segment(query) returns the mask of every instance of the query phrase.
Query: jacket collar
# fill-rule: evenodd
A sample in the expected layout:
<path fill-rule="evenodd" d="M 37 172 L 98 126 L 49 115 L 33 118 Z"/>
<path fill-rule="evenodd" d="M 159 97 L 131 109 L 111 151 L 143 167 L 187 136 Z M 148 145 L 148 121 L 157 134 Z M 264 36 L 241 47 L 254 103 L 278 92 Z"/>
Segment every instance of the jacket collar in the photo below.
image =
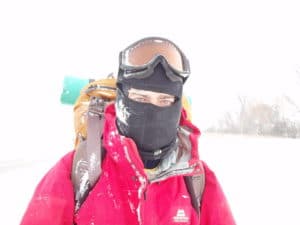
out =
<path fill-rule="evenodd" d="M 182 112 L 178 134 L 179 146 L 177 150 L 172 152 L 169 156 L 162 161 L 154 172 L 145 172 L 144 167 L 136 146 L 132 139 L 119 134 L 116 124 L 116 113 L 114 104 L 111 104 L 106 107 L 105 114 L 105 120 L 103 138 L 103 145 L 107 152 L 107 156 L 111 157 L 114 160 L 118 160 L 118 164 L 128 164 L 129 163 L 134 170 L 145 177 L 147 176 L 149 181 L 151 182 L 163 180 L 171 176 L 184 175 L 190 175 L 203 172 L 201 171 L 200 162 L 198 151 L 198 137 L 200 136 L 200 132 L 198 128 L 194 126 L 191 122 L 187 120 L 186 114 L 184 110 Z"/>

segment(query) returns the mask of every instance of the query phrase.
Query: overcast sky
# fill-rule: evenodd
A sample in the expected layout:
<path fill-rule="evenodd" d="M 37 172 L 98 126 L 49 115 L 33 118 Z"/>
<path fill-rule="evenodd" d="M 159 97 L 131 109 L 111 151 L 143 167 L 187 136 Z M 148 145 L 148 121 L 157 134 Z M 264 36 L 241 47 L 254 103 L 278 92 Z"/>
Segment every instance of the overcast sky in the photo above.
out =
<path fill-rule="evenodd" d="M 71 108 L 61 106 L 59 100 L 64 76 L 90 77 L 97 78 L 116 71 L 119 51 L 132 42 L 146 36 L 161 36 L 171 39 L 182 48 L 190 60 L 192 74 L 185 88 L 187 94 L 192 97 L 193 115 L 200 128 L 206 126 L 217 117 L 224 108 L 234 108 L 237 94 L 243 95 L 258 96 L 263 99 L 269 99 L 285 93 L 300 97 L 298 91 L 300 80 L 300 7 L 298 1 L 281 0 L 223 1 L 177 1 L 173 0 L 131 1 L 69 1 L 59 0 L 47 1 L 37 0 L 19 1 L 12 0 L 0 2 L 0 64 L 1 86 L 0 90 L 2 107 L 1 126 L 1 136 L 5 138 L 4 143 L 11 147 L 10 155 L 20 155 L 24 154 L 20 148 L 31 144 L 33 149 L 52 141 L 48 148 L 56 148 L 59 143 L 69 143 L 68 139 L 71 131 Z"/>

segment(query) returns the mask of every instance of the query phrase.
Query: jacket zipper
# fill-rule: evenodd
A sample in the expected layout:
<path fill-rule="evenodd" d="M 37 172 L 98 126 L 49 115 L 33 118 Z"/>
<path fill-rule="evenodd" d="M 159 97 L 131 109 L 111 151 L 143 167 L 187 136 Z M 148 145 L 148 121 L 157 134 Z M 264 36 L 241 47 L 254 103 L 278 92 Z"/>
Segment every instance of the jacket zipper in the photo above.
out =
<path fill-rule="evenodd" d="M 147 198 L 147 188 L 146 188 L 143 194 L 143 197 L 141 205 L 141 224 L 144 224 L 145 222 L 145 206 Z"/>
<path fill-rule="evenodd" d="M 147 197 L 147 190 L 145 190 L 143 196 L 144 194 L 144 201 L 146 201 Z"/>
<path fill-rule="evenodd" d="M 147 185 L 144 190 L 144 191 L 140 200 L 141 201 L 140 206 L 140 225 L 143 225 L 145 222 L 145 206 L 147 199 L 147 191 L 148 183 Z"/>

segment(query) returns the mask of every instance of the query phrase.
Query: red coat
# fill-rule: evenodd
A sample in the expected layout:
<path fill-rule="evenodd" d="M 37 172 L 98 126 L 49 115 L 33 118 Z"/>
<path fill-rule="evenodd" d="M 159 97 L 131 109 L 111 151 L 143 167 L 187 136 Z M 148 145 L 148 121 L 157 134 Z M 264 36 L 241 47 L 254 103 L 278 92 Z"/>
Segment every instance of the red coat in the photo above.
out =
<path fill-rule="evenodd" d="M 115 123 L 115 113 L 113 104 L 106 109 L 103 143 L 107 153 L 102 163 L 102 172 L 100 178 L 77 213 L 74 213 L 74 195 L 71 177 L 71 169 L 74 152 L 70 152 L 65 156 L 46 174 L 37 187 L 30 203 L 23 217 L 21 225 L 71 225 L 75 224 L 80 225 L 137 225 L 141 224 L 148 225 L 236 225 L 231 212 L 221 188 L 213 172 L 203 162 L 205 174 L 205 187 L 202 197 L 200 219 L 192 205 L 182 174 L 171 173 L 163 180 L 150 182 L 145 171 L 134 142 L 130 139 L 118 134 Z M 199 162 L 197 141 L 200 131 L 187 121 L 183 113 L 180 125 L 189 127 L 192 131 L 189 136 L 192 148 L 191 157 L 187 166 Z"/>

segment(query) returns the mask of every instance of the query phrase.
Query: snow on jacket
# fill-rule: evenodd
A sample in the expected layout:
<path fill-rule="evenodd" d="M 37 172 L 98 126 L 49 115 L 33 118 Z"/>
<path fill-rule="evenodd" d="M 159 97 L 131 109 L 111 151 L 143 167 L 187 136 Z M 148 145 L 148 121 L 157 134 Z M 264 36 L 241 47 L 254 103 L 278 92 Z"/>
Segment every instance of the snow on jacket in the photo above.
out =
<path fill-rule="evenodd" d="M 74 193 L 71 178 L 71 170 L 74 151 L 67 154 L 45 175 L 38 185 L 20 224 L 23 225 L 137 225 L 141 224 L 148 225 L 236 225 L 224 194 L 214 174 L 203 161 L 204 170 L 199 170 L 199 162 L 197 139 L 201 132 L 186 119 L 184 112 L 181 118 L 181 134 L 188 134 L 189 143 L 182 143 L 190 146 L 189 153 L 181 147 L 177 153 L 161 163 L 161 167 L 152 173 L 147 173 L 144 169 L 135 144 L 132 139 L 119 135 L 115 123 L 115 107 L 111 105 L 106 108 L 103 142 L 106 151 L 106 155 L 102 162 L 102 172 L 99 179 L 78 211 L 74 213 Z M 188 175 L 205 172 L 205 186 L 201 202 L 200 217 L 192 206 L 190 197 L 185 184 L 183 175 Z"/>

